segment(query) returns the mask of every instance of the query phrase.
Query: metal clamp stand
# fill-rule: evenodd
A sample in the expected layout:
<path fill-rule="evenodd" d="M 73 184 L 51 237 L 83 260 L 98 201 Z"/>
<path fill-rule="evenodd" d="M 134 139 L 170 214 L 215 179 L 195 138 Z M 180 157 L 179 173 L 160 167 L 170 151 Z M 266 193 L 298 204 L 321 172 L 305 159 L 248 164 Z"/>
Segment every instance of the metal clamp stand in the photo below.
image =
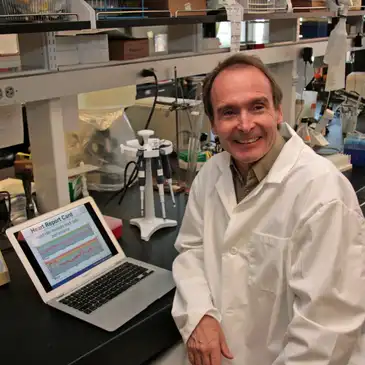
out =
<path fill-rule="evenodd" d="M 160 140 L 157 138 L 150 138 L 155 133 L 150 130 L 143 130 L 138 132 L 139 136 L 143 137 L 144 144 L 142 146 L 137 139 L 133 140 L 127 141 L 127 145 L 121 145 L 122 153 L 125 153 L 132 157 L 138 156 L 139 151 L 143 151 L 140 158 L 144 159 L 145 171 L 145 185 L 140 187 L 142 193 L 141 200 L 142 208 L 141 206 L 142 217 L 131 219 L 129 224 L 139 226 L 141 233 L 141 238 L 146 241 L 149 241 L 150 237 L 158 230 L 164 228 L 177 226 L 177 221 L 164 218 L 157 218 L 155 214 L 154 196 L 152 174 L 152 159 L 161 157 L 159 156 L 162 149 L 165 155 L 171 154 L 173 150 L 172 147 L 172 142 L 164 140 L 164 146 L 160 148 Z M 161 189 L 159 190 L 163 214 L 165 217 L 164 208 L 164 197 L 163 184 Z"/>

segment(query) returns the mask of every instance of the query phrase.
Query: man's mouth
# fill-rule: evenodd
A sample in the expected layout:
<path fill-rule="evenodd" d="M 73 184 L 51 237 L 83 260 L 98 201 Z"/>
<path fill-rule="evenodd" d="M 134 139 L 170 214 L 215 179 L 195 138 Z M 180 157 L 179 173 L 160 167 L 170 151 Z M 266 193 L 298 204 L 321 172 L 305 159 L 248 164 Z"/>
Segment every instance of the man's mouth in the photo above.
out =
<path fill-rule="evenodd" d="M 239 143 L 237 144 L 248 145 L 256 142 L 262 137 L 256 137 L 258 138 L 253 138 L 242 140 L 234 140 L 234 142 Z"/>

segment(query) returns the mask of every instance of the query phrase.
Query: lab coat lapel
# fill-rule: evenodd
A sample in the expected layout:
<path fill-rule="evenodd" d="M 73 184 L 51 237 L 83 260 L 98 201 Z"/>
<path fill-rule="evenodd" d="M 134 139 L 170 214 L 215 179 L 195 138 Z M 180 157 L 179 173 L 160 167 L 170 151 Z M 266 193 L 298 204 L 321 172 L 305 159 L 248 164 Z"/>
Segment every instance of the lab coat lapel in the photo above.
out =
<path fill-rule="evenodd" d="M 218 165 L 221 171 L 220 177 L 218 179 L 215 186 L 218 194 L 223 205 L 226 210 L 229 217 L 231 217 L 233 210 L 237 204 L 237 201 L 234 188 L 233 181 L 232 173 L 230 167 L 230 156 L 227 152 L 223 152 L 220 160 Z"/>
<path fill-rule="evenodd" d="M 281 153 L 275 162 L 267 177 L 245 198 L 238 204 L 234 188 L 232 173 L 230 167 L 230 155 L 226 152 L 222 152 L 218 164 L 221 174 L 217 181 L 215 186 L 222 203 L 231 219 L 235 209 L 236 208 L 241 210 L 243 205 L 258 195 L 263 189 L 267 183 L 273 183 L 280 184 L 285 177 L 289 172 L 295 163 L 301 151 L 305 146 L 302 140 L 297 135 L 293 129 L 286 123 L 283 123 L 280 127 L 280 131 L 283 137 L 289 140 L 284 147 Z"/>
<path fill-rule="evenodd" d="M 282 150 L 268 174 L 253 191 L 236 206 L 236 210 L 241 210 L 243 205 L 247 203 L 252 199 L 258 195 L 264 188 L 266 184 L 280 184 L 290 171 L 297 160 L 302 149 L 306 147 L 302 140 L 298 136 L 295 132 L 287 123 L 283 123 L 280 127 L 280 131 L 283 137 L 288 140 Z"/>

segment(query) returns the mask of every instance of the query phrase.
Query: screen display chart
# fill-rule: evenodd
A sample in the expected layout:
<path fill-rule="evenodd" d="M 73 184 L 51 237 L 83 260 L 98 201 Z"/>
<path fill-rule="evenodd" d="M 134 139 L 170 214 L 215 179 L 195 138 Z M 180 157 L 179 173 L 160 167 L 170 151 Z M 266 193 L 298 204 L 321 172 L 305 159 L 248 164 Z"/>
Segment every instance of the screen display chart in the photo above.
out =
<path fill-rule="evenodd" d="M 77 276 L 89 270 L 96 265 L 112 256 L 111 252 L 89 213 L 85 206 L 82 205 L 58 215 L 46 221 L 23 230 L 22 234 L 24 238 L 53 289 L 67 282 Z"/>

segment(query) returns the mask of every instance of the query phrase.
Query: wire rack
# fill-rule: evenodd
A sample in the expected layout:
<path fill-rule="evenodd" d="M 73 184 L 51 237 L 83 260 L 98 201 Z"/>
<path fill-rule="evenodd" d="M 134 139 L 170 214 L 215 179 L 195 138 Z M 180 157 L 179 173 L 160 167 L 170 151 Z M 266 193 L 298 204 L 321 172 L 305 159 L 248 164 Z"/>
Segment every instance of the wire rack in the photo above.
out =
<path fill-rule="evenodd" d="M 147 9 L 144 4 L 144 0 L 86 0 L 87 3 L 94 8 L 95 11 L 99 14 L 98 18 L 100 19 L 104 18 L 109 19 L 122 17 L 133 18 L 142 18 L 146 15 L 145 12 Z"/>
<path fill-rule="evenodd" d="M 282 12 L 286 12 L 288 9 L 288 5 L 289 5 L 287 0 L 239 0 L 240 4 L 244 7 L 246 13 L 263 13 Z"/>
<path fill-rule="evenodd" d="M 65 20 L 70 20 L 70 17 L 77 15 L 70 13 L 71 5 L 71 0 L 0 0 L 0 21 L 43 21 L 60 19 Z"/>

